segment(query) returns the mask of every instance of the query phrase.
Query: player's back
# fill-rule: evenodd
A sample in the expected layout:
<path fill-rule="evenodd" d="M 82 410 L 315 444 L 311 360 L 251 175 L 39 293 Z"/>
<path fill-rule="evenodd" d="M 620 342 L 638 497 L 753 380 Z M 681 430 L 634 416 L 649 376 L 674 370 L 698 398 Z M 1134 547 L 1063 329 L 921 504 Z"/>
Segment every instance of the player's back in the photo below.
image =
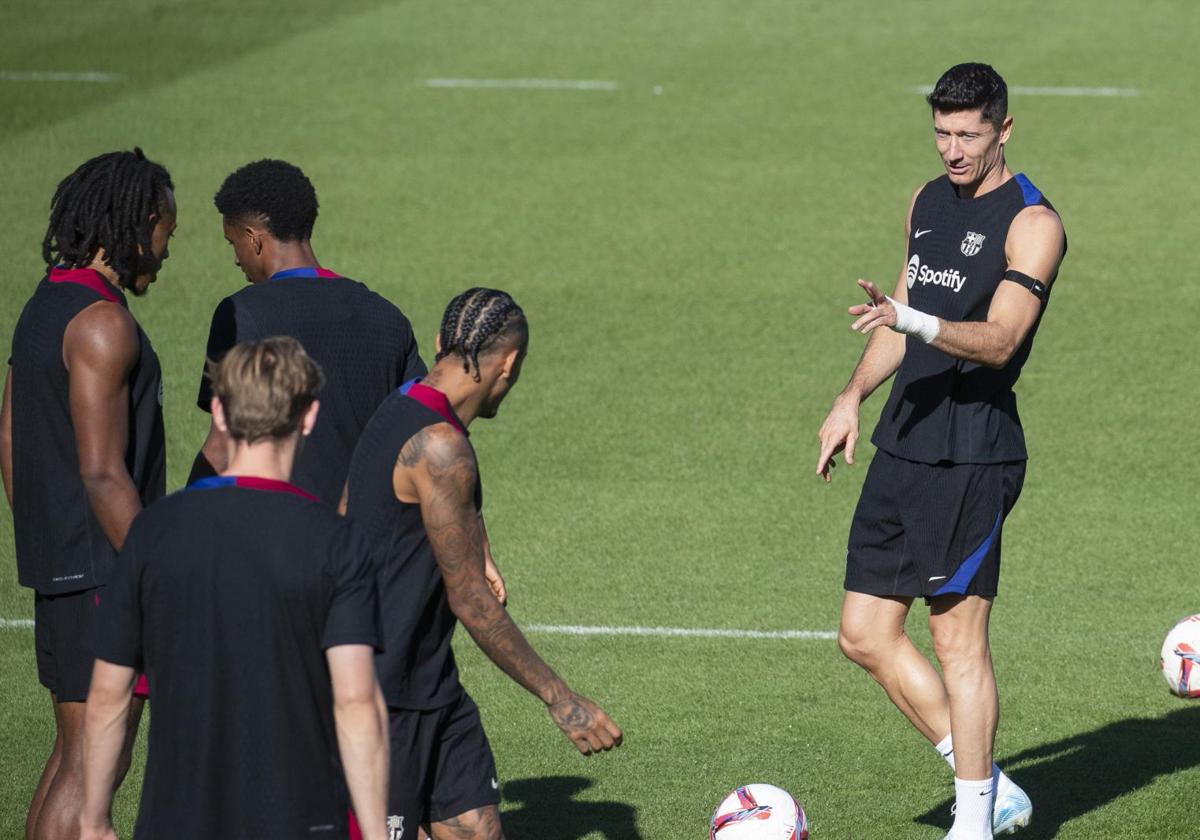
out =
<path fill-rule="evenodd" d="M 273 279 L 249 286 L 222 300 L 214 313 L 207 352 L 209 358 L 218 359 L 236 343 L 282 335 L 296 338 L 324 371 L 326 383 L 319 396 L 321 406 L 317 424 L 297 456 L 293 482 L 330 505 L 338 502 L 357 438 L 382 400 L 403 381 L 425 373 L 410 323 L 396 306 L 361 283 L 322 269 L 299 269 L 278 273 Z M 206 379 L 202 379 L 198 405 L 207 412 L 212 395 Z"/>
<path fill-rule="evenodd" d="M 123 294 L 92 269 L 51 269 L 24 307 L 14 331 L 12 346 L 12 416 L 15 543 L 20 582 L 45 594 L 67 593 L 105 584 L 116 554 L 99 524 L 80 477 L 79 458 L 69 400 L 69 374 L 64 362 L 63 340 L 68 326 L 74 318 L 97 302 L 106 301 L 128 308 Z M 124 460 L 143 506 L 161 497 L 165 489 L 165 441 L 162 410 L 161 367 L 147 334 L 137 325 L 138 358 L 129 374 L 128 429 Z M 112 418 L 96 417 L 95 424 L 113 423 Z"/>
<path fill-rule="evenodd" d="M 422 520 L 420 506 L 396 499 L 392 474 L 401 449 L 416 433 L 436 423 L 447 423 L 467 434 L 443 394 L 436 390 L 411 381 L 388 397 L 380 406 L 360 438 L 351 463 L 348 481 L 347 515 L 360 527 L 378 561 L 384 652 L 377 657 L 377 674 L 389 707 L 407 709 L 435 709 L 454 701 L 462 691 L 450 642 L 457 622 L 448 602 L 444 583 Z M 476 483 L 476 506 L 481 508 L 481 487 Z"/>
<path fill-rule="evenodd" d="M 339 789 L 330 679 L 324 648 L 347 642 L 346 614 L 377 628 L 374 567 L 350 523 L 289 484 L 259 479 L 221 477 L 204 480 L 157 503 L 135 521 L 108 598 L 129 600 L 141 622 L 141 648 L 154 702 L 142 803 L 136 838 L 280 837 L 344 837 L 346 806 Z"/>

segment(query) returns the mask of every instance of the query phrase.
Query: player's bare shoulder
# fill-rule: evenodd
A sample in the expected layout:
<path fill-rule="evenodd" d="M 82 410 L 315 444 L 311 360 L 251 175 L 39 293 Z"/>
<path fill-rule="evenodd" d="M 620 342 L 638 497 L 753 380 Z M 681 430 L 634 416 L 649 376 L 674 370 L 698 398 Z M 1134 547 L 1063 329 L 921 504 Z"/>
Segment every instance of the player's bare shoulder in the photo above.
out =
<path fill-rule="evenodd" d="M 98 301 L 80 312 L 69 323 L 63 337 L 63 356 L 69 370 L 73 359 L 79 359 L 91 364 L 100 364 L 106 366 L 126 365 L 130 366 L 136 362 L 139 352 L 139 345 L 136 322 L 127 309 L 115 302 Z"/>
<path fill-rule="evenodd" d="M 1040 204 L 1024 207 L 1014 218 L 1007 233 L 1006 250 L 1009 265 L 1022 271 L 1021 265 L 1036 266 L 1038 270 L 1030 273 L 1042 280 L 1050 280 L 1065 254 L 1066 238 L 1064 226 L 1060 216 L 1053 208 Z"/>
<path fill-rule="evenodd" d="M 435 423 L 420 430 L 405 442 L 398 455 L 394 471 L 394 483 L 398 498 L 413 495 L 420 496 L 416 489 L 423 484 L 455 488 L 473 492 L 478 473 L 474 451 L 464 434 L 447 423 Z"/>

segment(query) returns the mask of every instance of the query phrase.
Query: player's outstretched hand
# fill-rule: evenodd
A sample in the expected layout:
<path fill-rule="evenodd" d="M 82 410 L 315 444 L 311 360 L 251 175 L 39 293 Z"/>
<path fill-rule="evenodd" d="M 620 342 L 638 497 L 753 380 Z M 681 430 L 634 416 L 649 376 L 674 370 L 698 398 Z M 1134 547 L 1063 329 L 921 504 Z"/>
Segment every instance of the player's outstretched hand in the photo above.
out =
<path fill-rule="evenodd" d="M 550 705 L 548 710 L 555 722 L 582 754 L 587 755 L 622 745 L 623 733 L 614 721 L 597 705 L 581 695 L 571 692 L 565 698 Z"/>
<path fill-rule="evenodd" d="M 484 555 L 485 563 L 484 574 L 490 589 L 497 600 L 503 606 L 507 606 L 508 602 L 505 581 L 494 561 L 489 548 L 485 548 Z"/>
<path fill-rule="evenodd" d="M 871 282 L 860 278 L 857 283 L 867 294 L 870 302 L 866 304 L 860 304 L 849 307 L 848 313 L 859 317 L 851 326 L 852 330 L 866 334 L 877 327 L 884 326 L 895 326 L 897 322 L 897 314 L 895 308 L 885 295 Z"/>
<path fill-rule="evenodd" d="M 855 448 L 859 435 L 858 402 L 852 397 L 842 393 L 835 401 L 818 434 L 821 447 L 815 473 L 829 483 L 832 479 L 832 470 L 837 465 L 833 456 L 844 450 L 846 463 L 853 465 Z"/>

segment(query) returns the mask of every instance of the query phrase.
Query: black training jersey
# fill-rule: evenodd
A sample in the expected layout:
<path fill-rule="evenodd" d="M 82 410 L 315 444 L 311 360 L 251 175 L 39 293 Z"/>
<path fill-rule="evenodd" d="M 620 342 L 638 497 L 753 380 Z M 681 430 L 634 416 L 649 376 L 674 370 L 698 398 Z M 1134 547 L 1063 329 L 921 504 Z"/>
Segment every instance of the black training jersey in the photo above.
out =
<path fill-rule="evenodd" d="M 44 594 L 61 594 L 106 584 L 116 555 L 92 509 L 80 475 L 79 460 L 69 402 L 69 375 L 63 360 L 63 340 L 68 325 L 81 311 L 102 300 L 128 307 L 123 293 L 93 269 L 50 269 L 19 316 L 12 342 L 12 441 L 15 545 L 20 583 Z M 150 340 L 138 324 L 139 357 L 129 375 L 128 434 L 124 461 L 143 505 L 150 504 L 165 493 L 166 449 L 163 423 L 161 367 Z M 89 422 L 110 423 L 110 418 L 96 417 Z"/>
<path fill-rule="evenodd" d="M 1013 387 L 1029 355 L 1042 314 L 1005 367 L 994 369 L 950 356 L 909 335 L 904 357 L 872 438 L 874 445 L 900 458 L 923 463 L 995 463 L 1025 460 L 1027 455 Z M 1018 174 L 1000 187 L 975 199 L 961 199 L 947 175 L 930 182 L 920 191 L 912 211 L 907 278 L 909 306 L 949 321 L 985 321 L 994 295 L 1008 268 L 1005 247 L 1009 226 L 1019 212 L 1030 205 L 1052 206 L 1023 174 Z M 1035 278 L 1049 285 L 1054 278 Z"/>
<path fill-rule="evenodd" d="M 362 284 L 323 269 L 300 268 L 279 272 L 266 282 L 251 285 L 222 300 L 213 315 L 207 347 L 207 358 L 218 360 L 237 343 L 282 335 L 296 338 L 322 368 L 327 382 L 319 395 L 320 407 L 317 424 L 298 454 L 292 481 L 324 502 L 338 504 L 354 448 L 359 435 L 382 400 L 400 384 L 426 372 L 409 322 L 397 307 Z M 212 394 L 208 380 L 202 375 L 197 403 L 204 410 L 209 411 Z"/>
<path fill-rule="evenodd" d="M 216 477 L 203 480 L 158 502 L 135 519 L 91 631 L 92 648 L 99 659 L 145 671 L 153 696 L 148 755 L 135 839 L 167 838 L 346 838 L 347 808 L 340 775 L 330 679 L 325 650 L 347 644 L 379 646 L 378 607 L 373 561 L 350 523 L 293 485 L 259 478 Z"/>
<path fill-rule="evenodd" d="M 456 701 L 462 691 L 450 643 L 457 621 L 449 605 L 441 573 L 424 527 L 419 504 L 407 504 L 396 499 L 392 472 L 402 446 L 422 428 L 445 422 L 467 434 L 442 392 L 411 381 L 383 402 L 363 433 L 352 459 L 348 483 L 348 515 L 362 528 L 380 565 L 379 574 L 385 651 L 377 657 L 377 671 L 388 706 L 405 709 L 435 709 Z M 481 487 L 476 484 L 476 507 L 482 506 Z"/>

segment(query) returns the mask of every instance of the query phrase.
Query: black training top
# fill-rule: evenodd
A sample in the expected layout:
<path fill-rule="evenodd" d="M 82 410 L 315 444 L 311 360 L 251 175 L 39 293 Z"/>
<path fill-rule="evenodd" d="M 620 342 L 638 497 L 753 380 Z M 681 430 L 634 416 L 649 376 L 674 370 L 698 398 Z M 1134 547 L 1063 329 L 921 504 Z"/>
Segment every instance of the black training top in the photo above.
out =
<path fill-rule="evenodd" d="M 1029 355 L 1046 304 L 1022 345 L 1001 370 L 954 358 L 911 336 L 907 337 L 905 354 L 872 438 L 874 445 L 900 458 L 923 463 L 995 463 L 1024 460 L 1027 455 L 1013 387 Z M 1018 174 L 1000 187 L 975 199 L 961 199 L 947 175 L 930 182 L 920 191 L 912 211 L 907 278 L 909 306 L 949 321 L 985 321 L 994 295 L 1008 269 L 1005 246 L 1010 224 L 1019 212 L 1030 205 L 1052 206 L 1023 174 Z M 1035 278 L 1048 286 L 1054 278 Z"/>
<path fill-rule="evenodd" d="M 156 839 L 347 837 L 347 808 L 340 775 L 330 676 L 324 651 L 337 645 L 380 645 L 374 564 L 351 524 L 289 483 L 257 478 L 217 477 L 203 480 L 158 502 L 135 519 L 91 630 L 92 650 L 99 659 L 145 671 L 153 697 L 148 754 L 135 839 Z"/>
<path fill-rule="evenodd" d="M 20 583 L 44 594 L 60 594 L 103 585 L 108 581 L 116 555 L 92 509 L 80 475 L 79 458 L 69 404 L 69 375 L 63 360 L 63 340 L 68 325 L 81 311 L 102 300 L 128 307 L 123 293 L 92 269 L 51 269 L 35 290 L 18 320 L 12 342 L 12 442 L 15 545 Z M 124 461 L 143 506 L 150 504 L 165 493 L 166 454 L 162 407 L 161 365 L 148 337 L 138 324 L 139 357 L 129 374 L 128 433 Z M 90 421 L 102 425 L 112 419 L 98 416 Z"/>
<path fill-rule="evenodd" d="M 352 459 L 349 476 L 347 513 L 363 531 L 380 563 L 379 575 L 385 651 L 377 657 L 377 673 L 388 706 L 403 709 L 435 709 L 455 701 L 462 692 L 451 644 L 457 620 L 449 605 L 443 579 L 422 520 L 420 506 L 399 501 L 395 495 L 392 473 L 401 449 L 410 438 L 425 427 L 446 422 L 467 434 L 443 393 L 412 381 L 385 400 L 363 433 Z M 476 508 L 481 508 L 481 486 L 476 482 Z"/>
<path fill-rule="evenodd" d="M 207 348 L 207 358 L 218 360 L 236 343 L 282 335 L 296 338 L 323 370 L 326 382 L 319 396 L 320 408 L 317 424 L 298 454 L 292 481 L 325 502 L 335 505 L 339 501 L 353 450 L 359 435 L 382 400 L 400 384 L 426 372 L 409 321 L 397 307 L 362 284 L 323 269 L 300 268 L 280 272 L 266 282 L 251 285 L 222 300 L 213 314 Z M 212 395 L 208 379 L 202 375 L 197 404 L 208 412 Z"/>

